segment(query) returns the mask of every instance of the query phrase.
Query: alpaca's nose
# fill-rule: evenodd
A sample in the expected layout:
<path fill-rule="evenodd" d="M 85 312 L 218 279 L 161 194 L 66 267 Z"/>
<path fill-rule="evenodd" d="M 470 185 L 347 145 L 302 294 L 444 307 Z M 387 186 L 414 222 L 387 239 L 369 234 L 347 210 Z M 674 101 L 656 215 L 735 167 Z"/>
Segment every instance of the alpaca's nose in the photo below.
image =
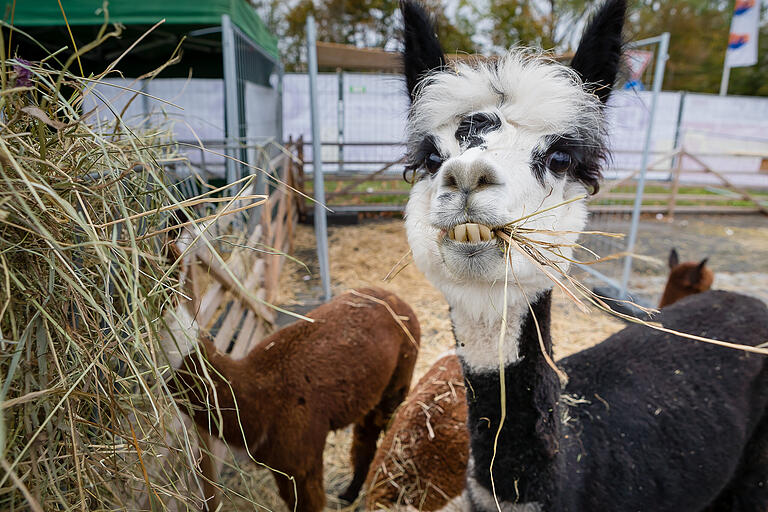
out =
<path fill-rule="evenodd" d="M 442 173 L 442 186 L 446 188 L 457 190 L 465 194 L 469 194 L 479 189 L 489 186 L 500 184 L 495 172 L 489 163 L 481 159 L 476 159 L 469 161 L 461 159 L 453 159 L 445 164 Z"/>

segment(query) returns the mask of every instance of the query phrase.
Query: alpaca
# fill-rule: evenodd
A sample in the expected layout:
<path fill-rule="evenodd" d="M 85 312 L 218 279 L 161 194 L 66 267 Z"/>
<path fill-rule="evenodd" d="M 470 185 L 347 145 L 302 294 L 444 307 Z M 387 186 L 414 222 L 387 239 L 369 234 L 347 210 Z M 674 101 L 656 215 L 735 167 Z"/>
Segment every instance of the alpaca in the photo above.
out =
<path fill-rule="evenodd" d="M 672 248 L 670 252 L 669 260 L 670 273 L 661 299 L 659 305 L 659 309 L 677 301 L 686 296 L 705 291 L 710 289 L 714 280 L 714 272 L 706 266 L 708 258 L 705 258 L 699 262 L 686 262 L 680 263 L 676 249 Z"/>
<path fill-rule="evenodd" d="M 412 389 L 403 405 L 398 409 L 378 448 L 364 485 L 367 510 L 383 509 L 388 510 L 405 504 L 426 512 L 444 509 L 460 508 L 462 502 L 458 499 L 463 491 L 469 450 L 469 436 L 466 428 L 467 414 L 466 394 L 460 362 L 454 351 L 449 351 L 438 358 L 431 367 Z M 714 275 L 706 266 L 706 259 L 699 263 L 691 262 L 679 263 L 676 250 L 672 249 L 670 256 L 670 272 L 667 284 L 667 301 L 663 300 L 659 307 L 667 306 L 687 296 L 708 290 Z"/>
<path fill-rule="evenodd" d="M 449 351 L 438 358 L 432 366 L 412 389 L 403 405 L 398 409 L 376 453 L 365 481 L 366 510 L 390 510 L 399 506 L 410 506 L 416 510 L 431 511 L 442 509 L 463 490 L 469 449 L 469 438 L 466 426 L 467 413 L 466 394 L 460 363 L 454 351 Z"/>
<path fill-rule="evenodd" d="M 198 427 L 216 437 L 219 431 L 227 444 L 247 448 L 256 460 L 295 478 L 297 498 L 290 479 L 274 474 L 280 495 L 289 508 L 312 512 L 322 510 L 325 503 L 323 483 L 323 451 L 328 432 L 354 423 L 352 454 L 353 479 L 340 498 L 348 502 L 355 501 L 374 455 L 379 434 L 407 393 L 418 351 L 420 327 L 413 310 L 394 294 L 378 288 L 366 288 L 345 293 L 307 314 L 314 322 L 298 321 L 265 338 L 242 359 L 236 360 L 217 351 L 211 339 L 196 327 L 191 301 L 183 301 L 174 317 L 180 320 L 168 320 L 165 344 L 171 362 L 178 370 L 168 382 L 169 388 L 192 406 L 191 414 Z M 219 499 L 208 485 L 204 490 L 211 510 Z M 183 335 L 192 332 L 192 342 L 183 342 Z M 190 289 L 192 285 L 187 277 L 183 287 Z M 193 344 L 199 344 L 200 352 L 194 351 Z"/>
<path fill-rule="evenodd" d="M 621 59 L 621 35 L 626 8 L 624 0 L 607 0 L 588 24 L 569 68 L 528 51 L 513 51 L 492 63 L 456 64 L 448 68 L 430 19 L 419 5 L 409 0 L 401 3 L 405 25 L 405 81 L 412 101 L 407 127 L 408 165 L 414 181 L 406 211 L 406 231 L 416 265 L 446 297 L 467 390 L 470 449 L 464 498 L 471 510 L 532 511 L 698 511 L 707 509 L 764 511 L 768 505 L 768 374 L 764 356 L 692 341 L 641 325 L 630 326 L 596 346 L 560 361 L 570 379 L 565 389 L 549 362 L 553 348 L 549 329 L 552 282 L 525 255 L 512 251 L 508 257 L 495 230 L 526 215 L 526 227 L 551 231 L 539 234 L 541 240 L 561 244 L 562 255 L 550 255 L 566 271 L 573 243 L 586 222 L 586 201 L 562 202 L 597 189 L 606 150 L 604 110 Z M 733 293 L 710 291 L 688 297 L 662 310 L 655 320 L 671 329 L 753 346 L 768 341 L 768 308 L 759 300 Z M 544 215 L 529 215 L 551 207 Z"/>

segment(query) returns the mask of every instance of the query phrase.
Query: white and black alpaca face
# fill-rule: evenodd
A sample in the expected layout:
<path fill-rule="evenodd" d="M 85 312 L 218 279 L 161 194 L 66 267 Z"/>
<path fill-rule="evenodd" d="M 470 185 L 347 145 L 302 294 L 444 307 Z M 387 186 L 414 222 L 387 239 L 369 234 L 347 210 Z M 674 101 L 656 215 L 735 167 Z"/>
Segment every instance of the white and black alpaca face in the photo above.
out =
<path fill-rule="evenodd" d="M 489 289 L 502 290 L 505 276 L 503 245 L 493 231 L 522 217 L 596 189 L 605 154 L 603 106 L 615 78 L 621 47 L 621 29 L 624 13 L 623 0 L 607 3 L 591 22 L 570 68 L 528 51 L 514 51 L 495 62 L 447 67 L 430 19 L 416 3 L 403 2 L 406 80 L 412 100 L 408 129 L 409 168 L 415 175 L 406 214 L 407 234 L 417 265 L 454 305 L 487 308 Z M 586 222 L 586 202 L 580 200 L 526 220 L 525 227 L 562 232 L 581 230 Z M 532 294 L 552 285 L 537 267 L 519 253 L 512 253 L 509 280 Z M 542 239 L 575 242 L 576 234 L 540 235 Z M 563 255 L 570 258 L 570 249 L 563 249 Z M 562 259 L 561 269 L 567 269 L 567 261 Z"/>

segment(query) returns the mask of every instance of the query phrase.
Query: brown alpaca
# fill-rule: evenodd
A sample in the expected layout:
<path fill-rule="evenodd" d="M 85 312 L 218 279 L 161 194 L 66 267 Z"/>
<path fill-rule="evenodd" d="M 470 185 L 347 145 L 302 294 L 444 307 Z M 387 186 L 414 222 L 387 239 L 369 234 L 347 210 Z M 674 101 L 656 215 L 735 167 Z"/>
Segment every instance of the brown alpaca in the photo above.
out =
<path fill-rule="evenodd" d="M 467 408 L 461 368 L 458 357 L 451 353 L 438 359 L 430 369 L 414 387 L 403 406 L 398 411 L 377 452 L 366 479 L 366 510 L 387 509 L 406 507 L 426 511 L 440 510 L 446 507 L 464 491 L 465 475 L 469 452 L 469 440 L 466 428 Z M 679 263 L 677 252 L 672 248 L 669 259 L 670 273 L 660 307 L 664 307 L 690 295 L 708 290 L 713 282 L 714 274 L 706 265 L 707 260 Z M 455 510 L 462 509 L 457 500 Z"/>
<path fill-rule="evenodd" d="M 401 506 L 409 506 L 418 510 L 431 511 L 443 508 L 450 500 L 461 493 L 465 482 L 469 440 L 466 428 L 467 409 L 464 382 L 458 357 L 452 351 L 439 358 L 425 375 L 420 379 L 393 420 L 377 452 L 366 479 L 366 510 L 389 509 Z"/>
<path fill-rule="evenodd" d="M 280 495 L 290 509 L 312 512 L 322 510 L 325 503 L 323 480 L 323 450 L 328 432 L 354 423 L 354 436 L 351 454 L 354 477 L 341 499 L 352 502 L 358 494 L 376 449 L 378 436 L 394 411 L 407 394 L 418 350 L 420 327 L 413 310 L 395 295 L 382 289 L 368 288 L 345 293 L 307 314 L 314 322 L 298 321 L 264 339 L 242 359 L 236 360 L 217 351 L 210 339 L 203 334 L 197 337 L 214 389 L 205 377 L 200 355 L 195 350 L 184 357 L 169 387 L 191 403 L 193 417 L 199 428 L 207 430 L 216 438 L 220 427 L 224 441 L 233 446 L 246 447 L 256 460 L 295 478 L 297 498 L 295 503 L 293 484 L 288 478 L 275 474 Z M 215 508 L 217 499 L 208 485 L 205 490 L 211 508 Z M 218 425 L 219 413 L 223 421 Z"/>
<path fill-rule="evenodd" d="M 665 307 L 687 296 L 702 292 L 710 289 L 714 279 L 714 274 L 712 270 L 706 266 L 708 257 L 699 262 L 686 262 L 680 263 L 678 255 L 674 247 L 669 254 L 669 262 L 670 272 L 666 286 L 659 304 L 659 308 Z"/>

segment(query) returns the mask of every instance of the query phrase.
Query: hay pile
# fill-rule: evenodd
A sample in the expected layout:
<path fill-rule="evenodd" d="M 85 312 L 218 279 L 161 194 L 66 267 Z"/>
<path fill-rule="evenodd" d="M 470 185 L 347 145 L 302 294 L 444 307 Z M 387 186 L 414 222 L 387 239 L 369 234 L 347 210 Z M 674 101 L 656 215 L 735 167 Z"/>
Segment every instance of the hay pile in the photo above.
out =
<path fill-rule="evenodd" d="M 84 79 L 66 71 L 74 58 L 61 66 L 54 55 L 42 64 L 0 57 L 0 302 L 0 510 L 156 510 L 199 506 L 192 448 L 194 436 L 179 422 L 179 410 L 169 396 L 162 377 L 168 365 L 156 342 L 162 313 L 179 290 L 175 271 L 162 256 L 162 236 L 171 210 L 179 207 L 180 194 L 164 175 L 163 162 L 176 158 L 168 126 L 149 126 L 139 134 L 118 121 L 106 125 L 81 107 L 89 90 L 101 77 Z"/>

